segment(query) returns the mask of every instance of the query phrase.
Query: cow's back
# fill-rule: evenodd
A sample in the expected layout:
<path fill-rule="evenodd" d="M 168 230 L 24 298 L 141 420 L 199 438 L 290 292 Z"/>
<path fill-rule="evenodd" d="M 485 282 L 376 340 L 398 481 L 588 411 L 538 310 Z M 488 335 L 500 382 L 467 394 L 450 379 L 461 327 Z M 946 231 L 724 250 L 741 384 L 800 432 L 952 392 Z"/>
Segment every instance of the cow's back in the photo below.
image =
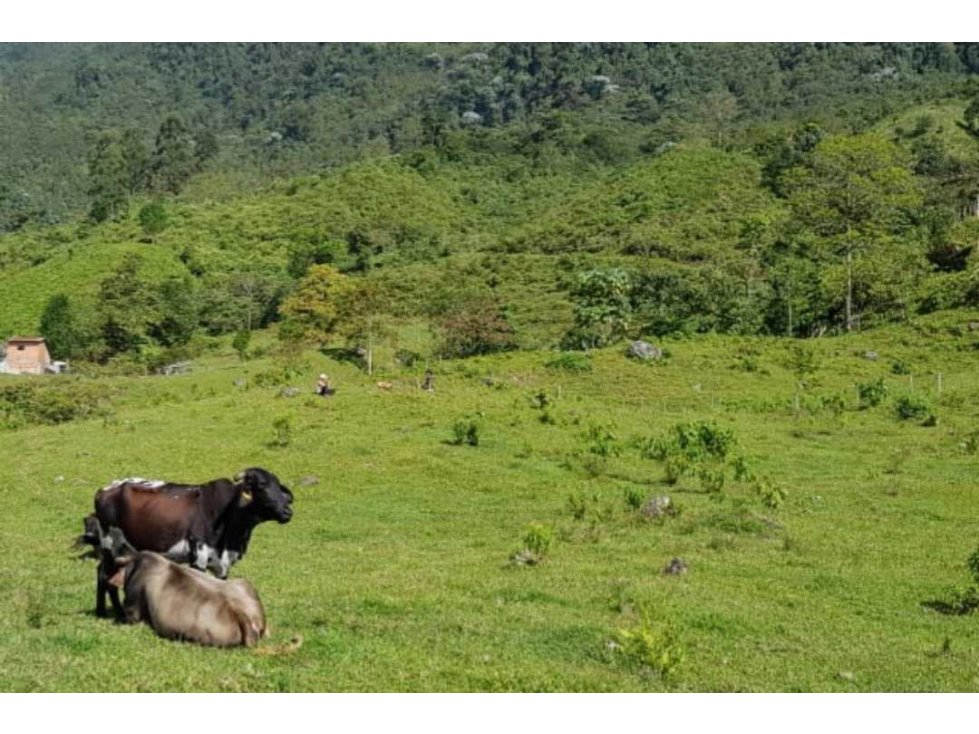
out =
<path fill-rule="evenodd" d="M 194 524 L 200 521 L 199 504 L 200 488 L 141 480 L 122 480 L 99 490 L 95 498 L 95 513 L 103 527 L 118 527 L 132 546 L 137 549 L 162 553 L 169 551 L 173 546 L 194 533 Z"/>
<path fill-rule="evenodd" d="M 178 565 L 157 554 L 141 554 L 152 557 L 143 562 L 137 572 L 143 576 L 132 579 L 134 592 L 142 594 L 150 625 L 163 637 L 196 641 L 202 644 L 214 646 L 233 646 L 253 643 L 244 616 L 238 604 L 228 597 L 228 585 L 241 582 L 224 582 L 197 570 Z M 264 611 L 261 622 L 264 630 Z"/>

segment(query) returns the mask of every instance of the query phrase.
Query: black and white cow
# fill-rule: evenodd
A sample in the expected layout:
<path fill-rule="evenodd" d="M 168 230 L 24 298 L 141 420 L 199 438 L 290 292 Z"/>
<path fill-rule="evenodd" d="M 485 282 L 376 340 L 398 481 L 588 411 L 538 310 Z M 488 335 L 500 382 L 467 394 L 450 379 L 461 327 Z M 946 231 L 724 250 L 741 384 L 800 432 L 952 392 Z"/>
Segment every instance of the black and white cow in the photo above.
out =
<path fill-rule="evenodd" d="M 223 478 L 196 485 L 134 479 L 119 480 L 99 490 L 95 496 L 95 513 L 85 520 L 85 533 L 80 540 L 95 546 L 97 555 L 110 528 L 118 528 L 135 551 L 153 551 L 179 563 L 187 563 L 201 570 L 211 569 L 219 578 L 226 578 L 230 569 L 246 552 L 254 528 L 262 522 L 273 520 L 283 524 L 291 521 L 293 495 L 272 473 L 260 468 L 249 468 L 231 480 Z M 121 613 L 117 592 L 107 584 L 109 569 L 103 561 L 104 554 L 99 556 L 96 612 L 105 617 L 105 595 L 109 592 L 116 615 Z"/>

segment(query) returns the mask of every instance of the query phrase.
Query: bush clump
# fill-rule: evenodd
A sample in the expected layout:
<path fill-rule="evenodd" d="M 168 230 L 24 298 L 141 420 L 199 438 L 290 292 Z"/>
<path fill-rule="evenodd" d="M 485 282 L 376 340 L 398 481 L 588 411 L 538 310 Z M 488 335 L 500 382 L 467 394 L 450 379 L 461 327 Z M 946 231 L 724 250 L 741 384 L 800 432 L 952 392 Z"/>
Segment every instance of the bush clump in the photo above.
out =
<path fill-rule="evenodd" d="M 554 536 L 553 528 L 540 523 L 531 523 L 525 530 L 523 541 L 523 547 L 511 556 L 511 560 L 518 565 L 537 565 L 545 561 L 550 551 Z"/>
<path fill-rule="evenodd" d="M 614 636 L 613 649 L 623 657 L 639 667 L 641 672 L 660 676 L 665 679 L 673 678 L 685 657 L 685 652 L 675 625 L 669 622 L 656 624 L 651 621 L 649 613 L 643 609 L 640 620 L 633 626 L 617 630 Z"/>
<path fill-rule="evenodd" d="M 578 352 L 566 352 L 545 364 L 546 368 L 574 373 L 583 373 L 593 371 L 593 365 L 590 357 L 586 354 Z"/>
<path fill-rule="evenodd" d="M 895 399 L 894 406 L 895 412 L 900 420 L 918 420 L 924 423 L 934 424 L 934 415 L 932 407 L 929 401 L 925 398 L 919 395 L 913 394 L 904 394 Z"/>
<path fill-rule="evenodd" d="M 882 377 L 876 380 L 857 384 L 857 388 L 859 399 L 859 408 L 864 409 L 877 406 L 887 397 L 888 391 Z"/>
<path fill-rule="evenodd" d="M 53 377 L 43 384 L 20 383 L 0 387 L 0 428 L 14 428 L 34 424 L 52 425 L 99 415 L 105 408 L 110 398 L 109 389 L 100 385 L 85 384 L 75 380 L 69 381 L 59 377 Z"/>
<path fill-rule="evenodd" d="M 475 421 L 463 419 L 455 422 L 453 426 L 453 440 L 449 443 L 459 446 L 463 445 L 478 446 L 479 442 L 479 426 Z"/>

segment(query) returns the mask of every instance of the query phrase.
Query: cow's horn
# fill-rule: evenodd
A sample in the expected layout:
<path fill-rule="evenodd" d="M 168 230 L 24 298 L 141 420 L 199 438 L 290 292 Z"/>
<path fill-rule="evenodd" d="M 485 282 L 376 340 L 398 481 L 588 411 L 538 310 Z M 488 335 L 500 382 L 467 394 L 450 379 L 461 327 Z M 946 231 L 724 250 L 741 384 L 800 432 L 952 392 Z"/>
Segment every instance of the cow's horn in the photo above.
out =
<path fill-rule="evenodd" d="M 240 472 L 234 476 L 234 481 L 237 482 L 235 483 L 244 481 L 245 477 L 245 472 L 243 471 L 241 472 Z"/>
<path fill-rule="evenodd" d="M 247 504 L 251 502 L 253 498 L 252 493 L 247 490 L 243 490 L 240 496 L 243 504 Z"/>

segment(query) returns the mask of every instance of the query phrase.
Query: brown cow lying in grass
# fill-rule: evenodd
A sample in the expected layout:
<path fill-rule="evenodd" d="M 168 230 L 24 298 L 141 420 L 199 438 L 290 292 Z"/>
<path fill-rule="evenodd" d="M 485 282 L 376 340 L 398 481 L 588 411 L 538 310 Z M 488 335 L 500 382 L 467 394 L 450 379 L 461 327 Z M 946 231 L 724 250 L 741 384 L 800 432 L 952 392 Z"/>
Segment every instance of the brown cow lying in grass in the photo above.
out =
<path fill-rule="evenodd" d="M 125 590 L 124 615 L 126 623 L 145 621 L 162 637 L 194 641 L 205 645 L 222 646 L 253 645 L 268 633 L 264 609 L 255 589 L 248 581 L 239 579 L 227 581 L 218 579 L 198 570 L 179 565 L 154 552 L 143 551 L 114 558 L 115 572 L 109 580 L 110 584 Z"/>

